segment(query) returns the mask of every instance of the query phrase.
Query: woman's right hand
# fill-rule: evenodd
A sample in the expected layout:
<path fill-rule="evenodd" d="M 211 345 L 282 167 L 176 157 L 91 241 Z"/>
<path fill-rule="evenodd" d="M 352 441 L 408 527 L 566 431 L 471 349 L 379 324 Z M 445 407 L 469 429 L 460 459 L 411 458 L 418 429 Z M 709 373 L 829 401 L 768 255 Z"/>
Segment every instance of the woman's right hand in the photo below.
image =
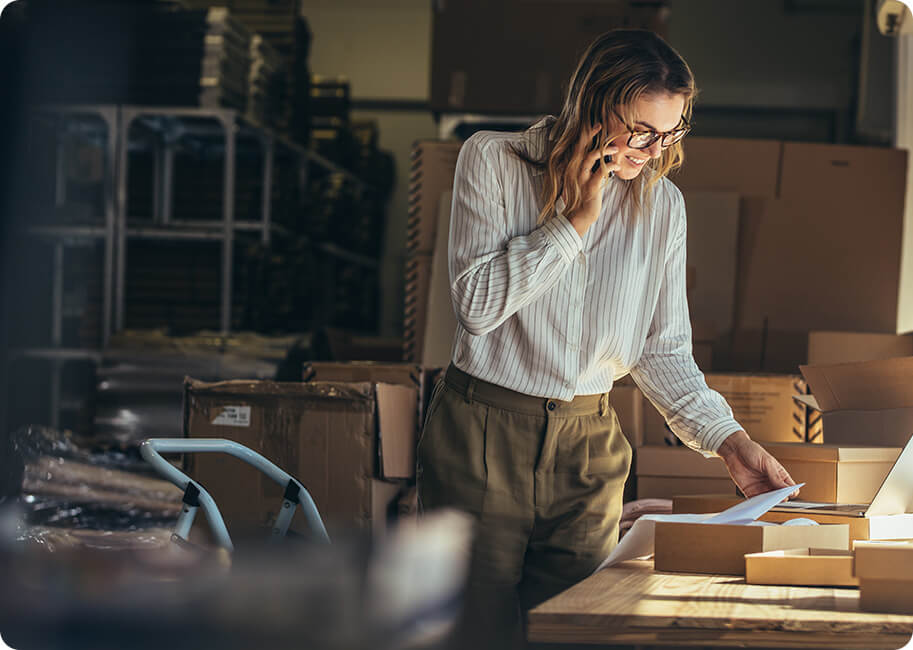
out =
<path fill-rule="evenodd" d="M 619 148 L 610 144 L 605 144 L 589 152 L 589 146 L 593 138 L 600 134 L 602 130 L 601 125 L 596 125 L 586 138 L 582 138 L 578 148 L 580 152 L 577 157 L 578 165 L 576 172 L 581 193 L 580 204 L 571 212 L 564 215 L 582 237 L 593 223 L 597 221 L 601 212 L 605 184 L 609 177 L 610 172 L 616 172 L 620 167 L 614 159 L 609 164 L 604 161 L 605 156 L 615 156 Z"/>

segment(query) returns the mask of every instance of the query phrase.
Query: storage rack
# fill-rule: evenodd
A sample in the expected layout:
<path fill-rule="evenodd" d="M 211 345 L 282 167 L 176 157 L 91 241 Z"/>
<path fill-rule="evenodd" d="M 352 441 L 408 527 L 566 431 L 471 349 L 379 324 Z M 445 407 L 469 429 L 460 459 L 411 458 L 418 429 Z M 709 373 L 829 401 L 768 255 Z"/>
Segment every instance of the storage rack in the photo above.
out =
<path fill-rule="evenodd" d="M 49 241 L 53 246 L 50 346 L 13 349 L 10 358 L 50 360 L 50 426 L 58 427 L 61 407 L 74 408 L 79 404 L 60 395 L 63 364 L 76 360 L 98 361 L 113 332 L 123 330 L 125 323 L 127 252 L 127 240 L 191 240 L 221 242 L 220 332 L 228 335 L 231 330 L 234 244 L 239 233 L 255 233 L 267 247 L 274 237 L 290 234 L 272 219 L 273 166 L 278 155 L 290 156 L 297 164 L 299 189 L 305 193 L 311 166 L 344 176 L 363 191 L 371 188 L 350 171 L 280 134 L 262 126 L 233 109 L 120 105 L 54 105 L 35 108 L 32 119 L 49 116 L 79 120 L 88 116 L 102 121 L 105 131 L 103 195 L 105 214 L 89 223 L 25 225 L 24 235 Z M 178 220 L 173 218 L 175 142 L 178 134 L 221 137 L 223 156 L 222 213 L 219 221 Z M 100 319 L 100 348 L 63 347 L 64 249 L 100 240 L 103 244 L 102 298 Z M 128 189 L 129 153 L 136 144 L 129 138 L 132 125 L 139 123 L 159 135 L 153 146 L 154 165 L 152 223 L 140 225 L 128 213 Z M 262 188 L 259 220 L 235 219 L 235 175 L 239 138 L 255 142 L 262 152 Z M 337 263 L 377 268 L 377 260 L 326 241 L 308 241 L 313 251 L 325 260 L 326 294 L 333 291 Z M 56 163 L 55 206 L 67 202 L 61 130 Z M 332 318 L 333 297 L 327 294 L 318 304 Z"/>

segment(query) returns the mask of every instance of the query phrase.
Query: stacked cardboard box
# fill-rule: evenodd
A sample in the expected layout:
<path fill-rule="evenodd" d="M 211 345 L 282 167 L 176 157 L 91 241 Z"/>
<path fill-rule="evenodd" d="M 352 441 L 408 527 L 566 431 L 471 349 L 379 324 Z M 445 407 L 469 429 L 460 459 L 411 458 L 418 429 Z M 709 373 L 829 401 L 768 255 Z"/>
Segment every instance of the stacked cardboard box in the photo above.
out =
<path fill-rule="evenodd" d="M 469 112 L 523 115 L 559 111 L 562 99 L 561 89 L 574 70 L 574 66 L 584 47 L 605 31 L 621 27 L 649 29 L 661 34 L 665 33 L 668 14 L 667 1 L 615 0 L 597 3 L 586 0 L 546 0 L 535 3 L 534 8 L 521 0 L 464 0 L 460 2 L 441 2 L 433 4 L 431 68 L 431 107 L 438 112 Z M 472 47 L 466 47 L 466 34 L 472 34 Z"/>
<path fill-rule="evenodd" d="M 436 253 L 446 264 L 446 246 L 435 246 L 436 240 L 446 241 L 446 231 L 438 232 L 438 224 L 441 214 L 449 215 L 449 201 L 442 205 L 442 196 L 452 191 L 454 175 L 461 142 L 433 141 L 417 141 L 413 148 L 410 171 L 409 196 L 409 213 L 407 222 L 406 243 L 407 258 L 405 263 L 404 302 L 404 360 L 425 364 L 424 350 L 428 317 L 428 305 L 431 288 L 433 257 Z"/>
<path fill-rule="evenodd" d="M 713 138 L 695 138 L 685 141 L 686 165 L 674 180 L 686 193 L 699 190 L 736 192 L 741 198 L 734 330 L 717 364 L 718 368 L 791 372 L 807 358 L 808 331 L 824 329 L 889 333 L 913 330 L 913 267 L 900 265 L 910 244 L 902 237 L 906 166 L 906 152 L 897 149 Z M 864 228 L 858 217 L 866 214 Z"/>
<path fill-rule="evenodd" d="M 735 418 L 754 440 L 772 442 L 804 442 L 807 438 L 807 417 L 808 409 L 805 405 L 794 400 L 794 395 L 808 393 L 804 379 L 798 375 L 773 375 L 711 372 L 705 375 L 708 386 L 721 394 L 731 407 Z M 648 445 L 665 445 L 678 446 L 682 443 L 673 434 L 662 416 L 650 402 L 645 400 L 644 407 L 644 443 Z"/>

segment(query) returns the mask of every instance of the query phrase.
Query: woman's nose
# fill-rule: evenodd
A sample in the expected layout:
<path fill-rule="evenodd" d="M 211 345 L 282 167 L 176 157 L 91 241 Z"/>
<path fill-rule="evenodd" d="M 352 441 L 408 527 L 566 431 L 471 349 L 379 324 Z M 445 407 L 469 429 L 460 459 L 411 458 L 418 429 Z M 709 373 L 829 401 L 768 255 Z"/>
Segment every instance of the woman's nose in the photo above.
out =
<path fill-rule="evenodd" d="M 646 151 L 650 157 L 655 159 L 660 157 L 662 152 L 662 147 L 659 139 L 646 149 Z"/>

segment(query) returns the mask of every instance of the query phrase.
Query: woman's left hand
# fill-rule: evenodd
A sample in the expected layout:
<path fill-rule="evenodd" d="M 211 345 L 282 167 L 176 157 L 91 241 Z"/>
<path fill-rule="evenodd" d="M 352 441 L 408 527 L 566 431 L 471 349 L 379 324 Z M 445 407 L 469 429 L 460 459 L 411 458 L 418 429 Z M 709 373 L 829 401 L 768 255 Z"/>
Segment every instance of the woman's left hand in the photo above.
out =
<path fill-rule="evenodd" d="M 790 475 L 775 458 L 757 443 L 750 439 L 746 432 L 739 431 L 726 438 L 717 452 L 724 461 L 731 477 L 736 484 L 748 498 L 767 492 L 797 484 Z M 799 494 L 797 490 L 789 496 L 793 497 Z"/>

